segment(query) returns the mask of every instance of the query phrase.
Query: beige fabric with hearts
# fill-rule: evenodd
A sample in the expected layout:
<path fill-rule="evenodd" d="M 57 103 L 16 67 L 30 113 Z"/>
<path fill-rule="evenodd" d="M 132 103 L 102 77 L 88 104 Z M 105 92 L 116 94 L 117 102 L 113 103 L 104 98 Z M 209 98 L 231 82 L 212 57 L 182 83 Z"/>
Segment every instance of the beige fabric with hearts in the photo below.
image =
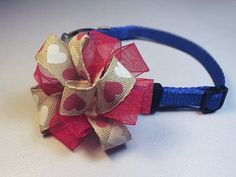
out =
<path fill-rule="evenodd" d="M 83 78 L 89 81 L 90 83 L 90 77 L 88 72 L 84 64 L 83 59 L 83 54 L 82 52 L 83 48 L 90 40 L 89 36 L 86 34 L 79 40 L 78 41 L 76 37 L 72 38 L 70 42 L 68 44 L 68 48 L 70 52 L 72 59 L 73 62 L 76 69 L 77 73 L 80 78 Z"/>
<path fill-rule="evenodd" d="M 71 56 L 67 48 L 67 45 L 62 41 L 54 34 L 51 34 L 44 44 L 43 45 L 42 49 L 39 51 L 35 57 L 38 63 L 45 69 L 50 73 L 57 79 L 61 82 L 62 85 L 65 85 L 66 80 L 63 76 L 63 71 L 65 71 L 67 69 L 74 69 L 74 66 L 71 60 Z"/>
<path fill-rule="evenodd" d="M 60 109 L 60 113 L 63 115 L 79 115 L 84 113 L 89 110 L 95 98 L 96 89 L 95 85 L 90 84 L 88 81 L 82 80 L 84 81 L 67 81 L 65 86 L 64 89 L 61 102 Z M 80 101 L 84 101 L 85 103 L 83 108 L 78 110 L 78 109 L 72 107 L 67 110 L 64 108 L 66 100 L 70 101 L 71 95 L 72 97 L 75 93 L 79 98 L 83 99 Z M 71 101 L 73 101 L 72 99 Z M 71 106 L 73 106 L 72 104 Z"/>
<path fill-rule="evenodd" d="M 55 114 L 56 109 L 56 105 L 58 101 L 58 100 L 61 96 L 61 93 L 55 94 L 48 96 L 43 92 L 43 90 L 37 87 L 32 87 L 34 88 L 31 88 L 32 95 L 36 98 L 37 98 L 36 102 L 38 106 L 39 117 L 39 121 L 40 131 L 43 133 L 47 131 L 49 127 L 49 124 L 52 118 Z"/>
<path fill-rule="evenodd" d="M 133 87 L 136 80 L 129 72 L 127 75 L 121 75 L 120 73 L 128 72 L 128 70 L 121 64 L 120 63 L 116 57 L 113 57 L 113 58 L 106 72 L 103 76 L 103 77 L 99 79 L 97 86 L 97 97 L 96 106 L 98 114 L 101 114 L 107 112 L 111 110 L 124 100 L 128 95 Z M 114 100 L 110 102 L 107 102 L 105 97 L 106 93 L 108 95 L 110 94 L 105 92 L 109 92 L 112 93 L 113 91 L 112 89 L 106 90 L 104 88 L 107 83 L 118 83 L 122 85 L 123 89 L 122 93 L 117 95 L 116 95 Z M 113 89 L 117 89 L 115 88 L 113 88 Z"/>
<path fill-rule="evenodd" d="M 131 139 L 131 135 L 128 130 L 126 126 L 116 123 L 115 121 L 109 120 L 106 121 L 106 125 L 102 127 L 100 126 L 96 123 L 98 120 L 91 118 L 88 119 L 95 131 L 98 136 L 103 149 L 105 150 L 113 148 L 122 144 L 123 144 Z"/>

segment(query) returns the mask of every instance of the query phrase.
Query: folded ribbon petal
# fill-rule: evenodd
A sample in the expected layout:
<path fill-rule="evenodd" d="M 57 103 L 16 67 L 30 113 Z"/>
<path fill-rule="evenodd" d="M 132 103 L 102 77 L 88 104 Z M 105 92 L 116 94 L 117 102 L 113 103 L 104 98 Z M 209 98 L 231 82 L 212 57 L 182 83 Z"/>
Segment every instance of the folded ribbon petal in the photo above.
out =
<path fill-rule="evenodd" d="M 111 110 L 124 100 L 129 94 L 134 85 L 135 81 L 135 79 L 129 71 L 114 57 L 111 62 L 106 72 L 101 79 L 99 79 L 97 86 L 97 101 L 96 99 L 97 107 L 97 112 L 100 114 L 107 112 Z"/>
<path fill-rule="evenodd" d="M 67 48 L 66 44 L 59 39 L 56 35 L 52 34 L 51 34 L 44 44 L 41 50 L 37 53 L 36 58 L 37 62 L 45 69 L 54 76 L 57 80 L 61 82 L 63 86 L 67 80 L 76 80 L 77 78 L 77 74 L 76 74 L 74 66 L 68 49 Z"/>
<path fill-rule="evenodd" d="M 49 125 L 49 132 L 55 137 L 68 147 L 69 149 L 73 150 L 80 144 L 82 139 L 89 134 L 92 130 L 92 128 L 85 115 L 84 114 L 77 116 L 66 116 L 60 115 L 59 110 L 60 104 L 60 100 L 58 100 L 58 103 L 56 107 L 56 111 L 54 116 L 52 118 Z"/>
<path fill-rule="evenodd" d="M 38 109 L 40 117 L 39 118 L 40 131 L 43 133 L 48 130 L 51 119 L 55 114 L 56 112 L 56 107 L 57 103 L 61 96 L 61 94 L 59 93 L 48 96 L 44 93 L 42 89 L 36 87 L 31 89 L 33 95 L 38 103 Z"/>
<path fill-rule="evenodd" d="M 68 46 L 72 59 L 74 65 L 76 70 L 79 77 L 80 78 L 87 80 L 90 82 L 91 81 L 90 76 L 88 72 L 84 62 L 83 54 L 82 52 L 85 46 L 86 45 L 90 42 L 90 38 L 87 34 L 83 33 L 76 37 L 72 38 L 70 42 L 69 41 Z"/>
<path fill-rule="evenodd" d="M 66 84 L 63 93 L 60 108 L 60 113 L 63 115 L 69 115 L 67 116 L 74 115 L 79 115 L 86 112 L 87 110 L 91 109 L 91 107 L 95 98 L 96 89 L 95 85 L 90 84 L 88 81 L 85 80 L 81 81 L 83 80 L 79 81 L 70 81 L 66 82 Z"/>
<path fill-rule="evenodd" d="M 108 121 L 101 118 L 99 119 L 94 119 L 90 118 L 88 119 L 95 131 L 98 136 L 102 146 L 104 150 L 110 149 L 125 143 L 131 139 L 131 135 L 128 130 L 127 127 L 121 124 L 119 124 L 114 121 L 110 120 Z"/>

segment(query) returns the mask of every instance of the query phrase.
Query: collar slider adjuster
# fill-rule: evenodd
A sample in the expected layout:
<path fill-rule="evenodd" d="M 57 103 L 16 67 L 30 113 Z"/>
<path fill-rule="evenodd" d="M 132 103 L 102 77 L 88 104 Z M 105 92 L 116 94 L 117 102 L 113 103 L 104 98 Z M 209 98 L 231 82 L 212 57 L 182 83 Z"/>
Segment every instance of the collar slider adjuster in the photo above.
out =
<path fill-rule="evenodd" d="M 224 101 L 226 97 L 228 90 L 228 88 L 224 86 L 219 86 L 217 87 L 209 87 L 205 92 L 202 97 L 202 100 L 200 106 L 200 111 L 205 114 L 214 112 L 219 109 L 221 108 L 224 103 Z"/>

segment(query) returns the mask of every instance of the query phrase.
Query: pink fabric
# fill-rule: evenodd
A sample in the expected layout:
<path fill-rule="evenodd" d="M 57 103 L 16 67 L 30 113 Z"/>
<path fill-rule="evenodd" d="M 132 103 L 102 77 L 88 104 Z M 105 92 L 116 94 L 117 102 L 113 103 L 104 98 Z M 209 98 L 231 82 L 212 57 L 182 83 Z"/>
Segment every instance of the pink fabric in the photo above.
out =
<path fill-rule="evenodd" d="M 63 87 L 60 82 L 49 73 L 45 70 L 38 64 L 34 73 L 34 77 L 38 84 L 38 85 L 48 96 L 55 93 L 61 92 L 63 91 Z"/>
<path fill-rule="evenodd" d="M 90 40 L 84 48 L 83 51 L 83 57 L 85 65 L 86 68 L 90 76 L 92 82 L 93 82 L 96 76 L 101 70 L 105 65 L 109 59 L 109 58 L 114 51 L 121 47 L 121 43 L 120 41 L 116 39 L 94 30 L 89 33 Z"/>
<path fill-rule="evenodd" d="M 135 89 L 132 89 L 131 93 L 126 97 L 127 98 L 116 107 L 107 113 L 106 113 L 100 116 L 110 118 L 122 124 L 135 125 L 137 121 L 138 114 L 139 114 L 142 102 L 143 96 L 143 92 Z"/>
<path fill-rule="evenodd" d="M 122 47 L 115 51 L 113 55 L 114 55 L 118 58 L 119 62 L 125 66 L 133 75 L 137 77 L 139 75 L 145 72 L 148 72 L 149 70 L 149 69 L 141 55 L 138 50 L 135 44 L 133 43 Z"/>
<path fill-rule="evenodd" d="M 50 123 L 49 128 L 50 133 L 56 138 L 68 147 L 69 149 L 74 150 L 80 144 L 82 139 L 89 134 L 92 130 L 92 128 L 86 117 L 84 115 L 74 116 L 64 116 L 60 115 L 59 110 L 60 104 L 60 100 L 59 100 L 56 107 L 56 113 L 53 117 Z"/>
<path fill-rule="evenodd" d="M 141 105 L 140 112 L 138 113 L 143 114 L 149 114 L 151 110 L 152 99 L 153 95 L 153 88 L 154 80 L 152 79 L 137 78 L 134 88 L 136 90 L 143 92 L 142 103 Z"/>

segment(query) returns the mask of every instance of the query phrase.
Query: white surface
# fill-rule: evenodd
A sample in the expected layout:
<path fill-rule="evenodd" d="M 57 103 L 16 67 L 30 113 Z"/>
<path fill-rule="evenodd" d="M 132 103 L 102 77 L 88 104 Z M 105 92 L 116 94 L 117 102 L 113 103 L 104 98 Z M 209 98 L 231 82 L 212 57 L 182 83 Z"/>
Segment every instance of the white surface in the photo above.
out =
<path fill-rule="evenodd" d="M 236 173 L 236 140 L 235 95 L 234 91 L 236 86 L 235 76 L 236 26 L 236 1 L 231 0 L 169 1 L 118 1 L 70 1 L 63 2 L 55 1 L 0 1 L 0 89 L 0 177 L 47 177 L 52 176 L 63 177 L 67 176 L 76 177 L 80 176 L 113 177 L 133 176 L 138 177 L 212 177 L 234 177 Z M 59 34 L 83 27 L 95 27 L 103 25 L 119 26 L 133 24 L 163 29 L 188 38 L 203 46 L 215 57 L 225 72 L 227 84 L 230 90 L 225 104 L 221 110 L 213 114 L 205 115 L 195 112 L 159 112 L 151 116 L 140 116 L 137 127 L 129 127 L 134 139 L 127 144 L 126 148 L 108 155 L 101 150 L 97 141 L 92 137 L 88 138 L 76 151 L 72 152 L 54 138 L 42 138 L 39 132 L 36 108 L 29 89 L 35 82 L 32 76 L 36 63 L 33 58 L 36 52 L 43 42 L 51 32 Z M 137 42 L 139 48 L 151 70 L 145 77 L 153 78 L 164 85 L 177 86 L 188 86 L 211 85 L 212 81 L 203 68 L 192 58 L 178 51 L 159 45 L 143 42 Z"/>

